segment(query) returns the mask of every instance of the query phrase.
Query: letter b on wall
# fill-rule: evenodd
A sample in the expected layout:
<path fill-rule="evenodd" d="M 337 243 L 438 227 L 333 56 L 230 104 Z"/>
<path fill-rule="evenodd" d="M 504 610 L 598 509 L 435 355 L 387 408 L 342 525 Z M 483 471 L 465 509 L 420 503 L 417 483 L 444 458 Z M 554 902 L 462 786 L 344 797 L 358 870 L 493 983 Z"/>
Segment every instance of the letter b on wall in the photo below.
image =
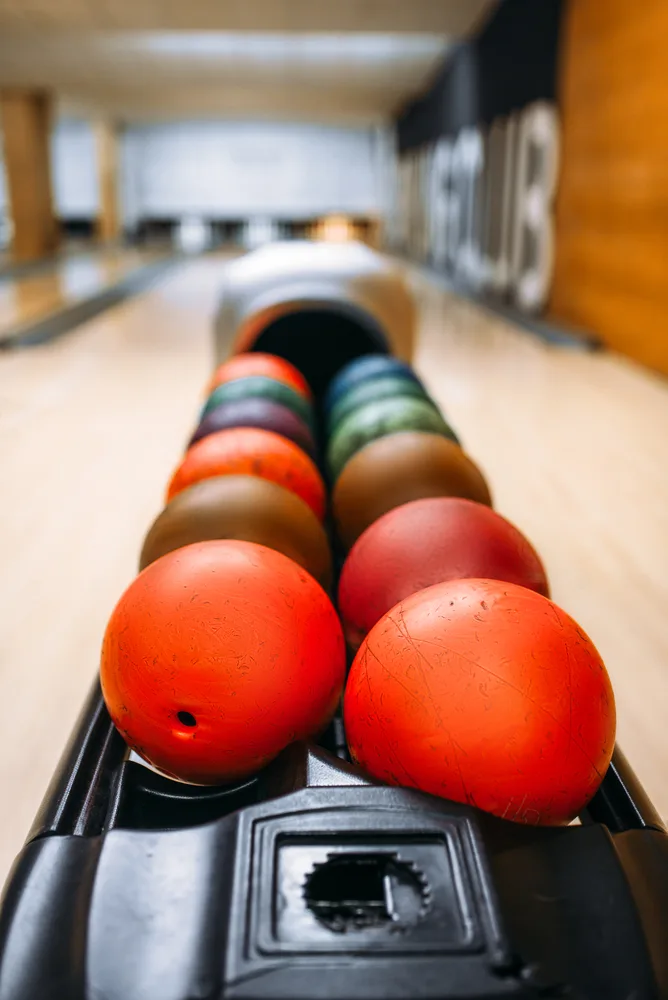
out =
<path fill-rule="evenodd" d="M 512 284 L 517 305 L 522 310 L 530 312 L 540 309 L 545 303 L 550 289 L 554 256 L 554 232 L 552 208 L 557 182 L 559 154 L 559 136 L 557 115 L 554 107 L 546 102 L 537 102 L 526 109 L 521 116 L 516 163 L 516 182 L 512 266 Z"/>

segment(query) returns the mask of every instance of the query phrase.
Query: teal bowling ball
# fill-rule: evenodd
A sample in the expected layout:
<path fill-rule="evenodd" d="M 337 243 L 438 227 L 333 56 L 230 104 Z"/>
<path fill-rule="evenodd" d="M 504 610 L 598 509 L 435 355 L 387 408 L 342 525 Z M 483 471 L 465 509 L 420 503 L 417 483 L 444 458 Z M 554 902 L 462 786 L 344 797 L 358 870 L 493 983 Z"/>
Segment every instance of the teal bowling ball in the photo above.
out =
<path fill-rule="evenodd" d="M 381 437 L 404 431 L 418 431 L 439 434 L 459 444 L 457 437 L 433 403 L 425 399 L 403 396 L 378 400 L 367 404 L 349 414 L 338 426 L 330 439 L 327 451 L 327 463 L 333 482 L 337 479 L 349 459 L 364 446 Z"/>
<path fill-rule="evenodd" d="M 393 375 L 401 375 L 420 384 L 418 377 L 410 366 L 406 363 L 389 355 L 381 354 L 372 354 L 359 357 L 346 365 L 336 374 L 330 383 L 323 399 L 323 407 L 325 414 L 329 414 L 336 402 L 354 386 L 366 380 Z"/>
<path fill-rule="evenodd" d="M 420 383 L 406 377 L 402 374 L 395 374 L 386 376 L 368 379 L 352 387 L 344 395 L 339 398 L 330 411 L 327 422 L 330 435 L 334 433 L 339 424 L 352 412 L 368 403 L 387 398 L 409 397 L 431 401 Z"/>
<path fill-rule="evenodd" d="M 200 416 L 200 421 L 212 411 L 223 404 L 251 398 L 267 399 L 286 406 L 304 420 L 312 430 L 314 421 L 313 410 L 309 401 L 292 387 L 265 376 L 246 376 L 218 385 L 207 399 Z"/>

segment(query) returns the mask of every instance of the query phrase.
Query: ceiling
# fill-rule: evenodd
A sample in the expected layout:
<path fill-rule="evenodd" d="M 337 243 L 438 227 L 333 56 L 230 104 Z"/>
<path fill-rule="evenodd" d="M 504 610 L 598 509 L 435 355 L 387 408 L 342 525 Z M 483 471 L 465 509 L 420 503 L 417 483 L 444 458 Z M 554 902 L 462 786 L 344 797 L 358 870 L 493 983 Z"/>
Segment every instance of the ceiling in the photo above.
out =
<path fill-rule="evenodd" d="M 0 0 L 0 87 L 43 87 L 55 91 L 62 113 L 110 117 L 123 121 L 192 117 L 286 118 L 367 123 L 385 120 L 425 86 L 452 44 L 476 28 L 492 0 L 140 0 Z"/>
<path fill-rule="evenodd" d="M 63 27 L 81 29 L 263 31 L 296 32 L 407 32 L 443 34 L 461 36 L 470 30 L 482 12 L 489 4 L 489 0 L 0 0 L 0 26 L 24 26 L 38 28 Z"/>

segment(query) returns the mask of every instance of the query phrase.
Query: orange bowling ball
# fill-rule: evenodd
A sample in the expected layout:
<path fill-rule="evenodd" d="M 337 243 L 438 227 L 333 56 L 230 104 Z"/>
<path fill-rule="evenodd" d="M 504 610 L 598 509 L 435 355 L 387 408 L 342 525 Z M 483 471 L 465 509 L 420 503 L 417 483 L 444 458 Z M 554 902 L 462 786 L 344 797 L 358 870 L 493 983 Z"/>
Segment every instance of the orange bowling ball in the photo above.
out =
<path fill-rule="evenodd" d="M 296 367 L 286 360 L 274 355 L 263 353 L 248 352 L 237 355 L 218 366 L 209 382 L 207 389 L 207 396 L 219 385 L 241 378 L 251 376 L 264 376 L 275 380 L 291 387 L 307 399 L 311 401 L 312 395 L 306 379 Z"/>
<path fill-rule="evenodd" d="M 227 540 L 194 544 L 167 554 L 146 568 L 127 589 L 112 614 L 104 638 L 101 663 L 102 692 L 113 721 L 131 747 L 163 773 L 197 784 L 226 784 L 257 772 L 293 741 L 309 738 L 323 729 L 335 711 L 342 689 L 345 671 L 344 639 L 336 613 L 325 592 L 308 573 L 281 553 L 253 543 Z"/>
<path fill-rule="evenodd" d="M 564 824 L 574 819 L 596 792 L 610 763 L 615 741 L 615 702 L 608 674 L 593 643 L 574 620 L 547 598 L 515 584 L 481 579 L 468 579 L 436 584 L 400 602 L 377 623 L 361 645 L 350 672 L 344 700 L 345 729 L 352 757 L 372 776 L 390 784 L 408 786 L 482 809 L 505 819 L 527 824 Z"/>
<path fill-rule="evenodd" d="M 229 474 L 258 476 L 291 490 L 309 505 L 318 518 L 322 519 L 325 511 L 325 487 L 316 465 L 297 445 L 277 433 L 263 429 L 239 427 L 216 432 L 201 439 L 190 448 L 172 476 L 167 493 L 168 503 L 180 491 L 204 479 Z"/>

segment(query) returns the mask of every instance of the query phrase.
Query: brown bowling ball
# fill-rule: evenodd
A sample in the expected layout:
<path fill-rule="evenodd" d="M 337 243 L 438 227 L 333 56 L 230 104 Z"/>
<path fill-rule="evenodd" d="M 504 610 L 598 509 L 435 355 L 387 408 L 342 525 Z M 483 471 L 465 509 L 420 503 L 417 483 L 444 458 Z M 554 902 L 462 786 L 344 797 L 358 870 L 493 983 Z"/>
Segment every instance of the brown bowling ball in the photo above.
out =
<path fill-rule="evenodd" d="M 388 511 L 413 500 L 437 496 L 457 496 L 492 506 L 490 491 L 481 472 L 459 445 L 440 435 L 415 431 L 404 431 L 378 438 L 359 450 L 345 466 L 335 485 L 332 498 L 332 509 L 341 541 L 348 549 L 369 525 Z"/>
<path fill-rule="evenodd" d="M 256 476 L 226 475 L 202 480 L 178 493 L 157 517 L 146 536 L 140 559 L 140 570 L 172 550 L 197 542 L 218 539 L 230 539 L 254 542 L 281 552 L 308 571 L 327 590 L 331 581 L 331 556 L 325 531 L 310 507 L 294 493 L 271 481 Z"/>

